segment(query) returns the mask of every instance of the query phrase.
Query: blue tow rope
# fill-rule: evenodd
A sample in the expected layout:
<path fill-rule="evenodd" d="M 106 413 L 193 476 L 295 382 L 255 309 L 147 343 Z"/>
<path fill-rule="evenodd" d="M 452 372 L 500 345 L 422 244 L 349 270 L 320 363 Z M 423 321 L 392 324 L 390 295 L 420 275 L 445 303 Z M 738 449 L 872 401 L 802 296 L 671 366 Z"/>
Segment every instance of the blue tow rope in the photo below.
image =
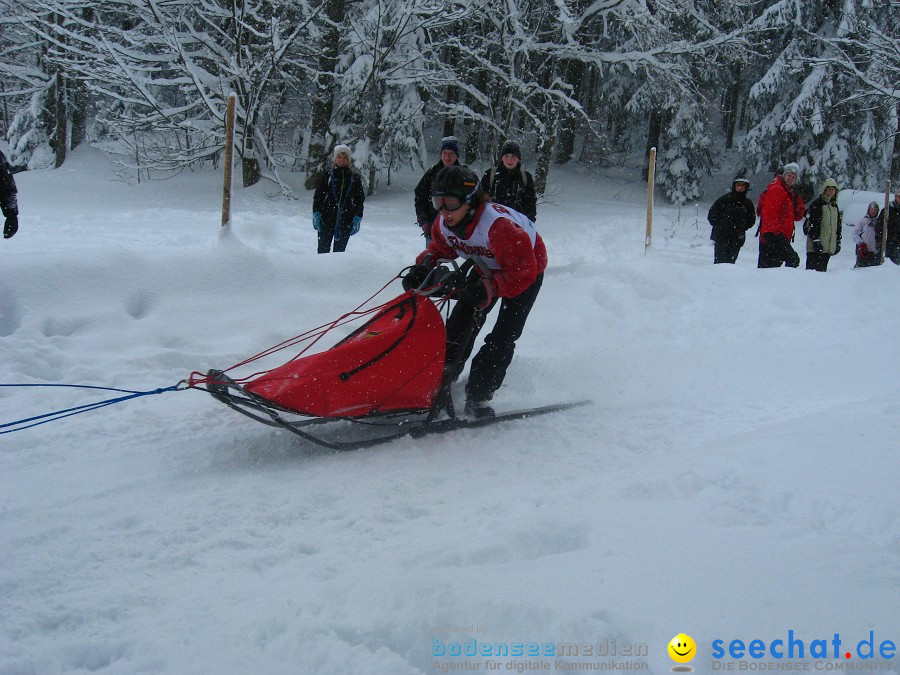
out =
<path fill-rule="evenodd" d="M 106 399 L 92 403 L 51 412 L 10 422 L 0 424 L 0 435 L 6 434 L 30 428 L 78 414 L 139 397 L 164 393 L 183 389 L 184 380 L 173 386 L 144 391 L 138 391 L 87 385 L 61 384 L 0 384 L 0 387 L 40 387 L 75 388 L 119 392 L 127 395 Z"/>

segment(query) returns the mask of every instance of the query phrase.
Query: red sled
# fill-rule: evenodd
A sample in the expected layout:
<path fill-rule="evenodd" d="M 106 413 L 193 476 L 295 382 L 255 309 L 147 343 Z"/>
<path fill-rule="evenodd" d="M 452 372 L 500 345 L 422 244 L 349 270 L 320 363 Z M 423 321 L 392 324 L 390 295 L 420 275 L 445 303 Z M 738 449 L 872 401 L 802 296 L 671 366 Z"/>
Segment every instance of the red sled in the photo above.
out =
<path fill-rule="evenodd" d="M 397 299 L 368 322 L 326 351 L 290 361 L 243 385 L 244 392 L 266 400 L 283 410 L 309 416 L 339 418 L 360 417 L 388 412 L 429 410 L 440 387 L 444 370 L 446 331 L 442 317 L 432 301 L 421 295 L 407 293 Z"/>
<path fill-rule="evenodd" d="M 452 379 L 447 373 L 459 372 L 458 364 L 446 364 L 446 329 L 441 310 L 471 270 L 451 263 L 437 266 L 418 287 L 370 310 L 350 312 L 334 322 L 291 339 L 228 369 L 230 371 L 299 343 L 308 343 L 301 353 L 278 367 L 236 380 L 222 370 L 191 374 L 187 386 L 204 390 L 233 409 L 259 422 L 288 430 L 316 444 L 335 450 L 348 450 L 377 445 L 405 436 L 417 437 L 468 427 L 475 427 L 562 410 L 587 403 L 583 401 L 509 412 L 488 418 L 459 419 L 455 413 L 451 392 Z M 374 314 L 367 322 L 327 350 L 309 355 L 303 353 L 324 335 L 353 316 Z M 474 340 L 474 329 L 462 339 Z"/>

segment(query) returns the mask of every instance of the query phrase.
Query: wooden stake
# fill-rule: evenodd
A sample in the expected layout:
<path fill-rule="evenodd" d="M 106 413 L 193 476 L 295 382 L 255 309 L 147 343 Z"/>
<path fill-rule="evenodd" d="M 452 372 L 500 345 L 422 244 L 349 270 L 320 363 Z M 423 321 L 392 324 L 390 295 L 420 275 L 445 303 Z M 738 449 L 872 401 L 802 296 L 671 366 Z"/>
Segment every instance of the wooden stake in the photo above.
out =
<path fill-rule="evenodd" d="M 651 244 L 652 234 L 653 206 L 654 184 L 656 156 L 656 146 L 650 149 L 648 173 L 647 206 L 647 217 L 645 239 L 645 255 Z"/>
<path fill-rule="evenodd" d="M 885 190 L 885 205 L 883 210 L 881 248 L 879 264 L 884 264 L 886 253 L 886 247 L 888 228 L 890 202 L 891 186 L 892 184 L 890 180 L 887 180 Z"/>
<path fill-rule="evenodd" d="M 232 92 L 228 98 L 225 119 L 225 127 L 224 178 L 223 196 L 221 226 L 225 228 L 229 227 L 231 216 L 232 167 L 233 163 L 233 148 L 235 108 L 236 94 Z"/>

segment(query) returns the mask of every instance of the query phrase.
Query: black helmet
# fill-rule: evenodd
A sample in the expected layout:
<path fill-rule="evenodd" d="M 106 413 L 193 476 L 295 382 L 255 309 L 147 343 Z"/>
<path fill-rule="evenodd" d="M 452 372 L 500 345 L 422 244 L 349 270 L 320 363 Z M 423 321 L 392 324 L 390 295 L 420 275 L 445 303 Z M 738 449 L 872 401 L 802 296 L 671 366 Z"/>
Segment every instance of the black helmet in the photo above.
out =
<path fill-rule="evenodd" d="M 432 196 L 453 196 L 464 202 L 469 202 L 479 189 L 479 179 L 476 173 L 464 165 L 453 165 L 441 169 L 434 178 L 432 185 Z"/>

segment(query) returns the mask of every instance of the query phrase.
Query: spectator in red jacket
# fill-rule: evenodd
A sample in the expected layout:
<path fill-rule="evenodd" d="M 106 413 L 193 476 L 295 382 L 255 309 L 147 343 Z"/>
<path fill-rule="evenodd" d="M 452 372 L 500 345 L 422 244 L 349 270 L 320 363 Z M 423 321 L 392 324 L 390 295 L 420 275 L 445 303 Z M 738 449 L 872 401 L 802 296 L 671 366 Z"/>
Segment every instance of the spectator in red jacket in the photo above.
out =
<path fill-rule="evenodd" d="M 804 218 L 805 204 L 796 187 L 799 174 L 799 167 L 795 162 L 784 165 L 780 176 L 776 176 L 761 196 L 759 205 L 760 225 L 760 234 L 758 268 L 764 268 L 785 266 L 798 267 L 801 259 L 791 245 L 794 237 L 795 222 Z"/>

